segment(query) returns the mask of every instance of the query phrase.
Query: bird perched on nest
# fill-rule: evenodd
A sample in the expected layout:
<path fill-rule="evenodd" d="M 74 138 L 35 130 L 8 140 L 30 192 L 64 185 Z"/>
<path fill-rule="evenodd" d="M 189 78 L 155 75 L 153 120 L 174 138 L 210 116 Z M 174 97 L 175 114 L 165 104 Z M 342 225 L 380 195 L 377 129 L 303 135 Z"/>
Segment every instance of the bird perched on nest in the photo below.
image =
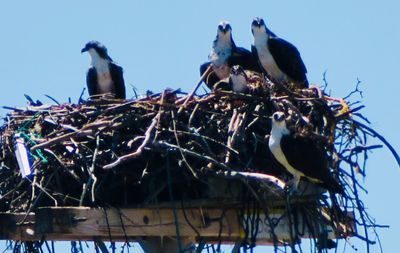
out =
<path fill-rule="evenodd" d="M 230 73 L 228 78 L 225 78 L 221 80 L 214 85 L 214 89 L 231 90 L 235 92 L 242 93 L 246 92 L 247 91 L 248 77 L 245 71 L 241 66 L 237 65 L 235 65 L 230 69 Z"/>
<path fill-rule="evenodd" d="M 90 96 L 105 94 L 110 94 L 114 97 L 118 99 L 125 99 L 125 87 L 123 75 L 123 69 L 113 61 L 110 57 L 107 52 L 107 48 L 103 45 L 97 41 L 89 41 L 81 51 L 81 53 L 86 52 L 90 53 L 91 59 L 91 65 L 87 73 L 86 79 L 87 83 L 88 91 Z"/>
<path fill-rule="evenodd" d="M 258 72 L 261 72 L 261 69 L 256 59 L 252 53 L 248 50 L 241 47 L 237 47 L 232 37 L 232 29 L 230 24 L 226 21 L 222 21 L 218 26 L 216 39 L 213 41 L 213 45 L 212 50 L 209 56 L 210 61 L 205 63 L 200 66 L 200 72 L 202 76 L 211 64 L 212 72 L 205 78 L 205 82 L 210 89 L 212 89 L 215 83 L 225 78 L 228 78 L 230 73 L 230 68 L 235 65 L 239 65 L 246 70 L 250 70 Z"/>
<path fill-rule="evenodd" d="M 315 142 L 310 139 L 304 137 L 296 136 L 287 128 L 285 114 L 282 112 L 275 112 L 272 116 L 272 127 L 268 145 L 274 157 L 293 177 L 292 183 L 293 183 L 291 191 L 296 191 L 301 177 L 305 177 L 312 182 L 320 185 L 331 192 L 343 194 L 344 192 L 341 186 L 333 177 L 329 169 L 327 159 L 323 147 L 318 147 Z"/>
<path fill-rule="evenodd" d="M 261 95 L 265 91 L 266 85 L 263 78 L 261 74 L 250 70 L 246 70 L 239 65 L 235 65 L 230 69 L 230 73 L 229 77 L 221 80 L 214 85 L 214 89 L 218 89 L 232 91 L 239 93 L 248 93 L 255 94 L 260 93 Z"/>
<path fill-rule="evenodd" d="M 263 19 L 259 18 L 255 18 L 252 23 L 252 32 L 254 39 L 254 43 L 252 46 L 252 51 L 258 58 L 258 60 L 263 69 L 271 79 L 277 82 L 282 83 L 292 84 L 293 88 L 308 88 L 308 81 L 306 76 L 307 70 L 296 47 L 290 43 L 278 37 L 266 27 Z"/>
<path fill-rule="evenodd" d="M 247 90 L 247 86 L 248 82 L 249 82 L 248 77 L 244 69 L 239 65 L 236 65 L 232 67 L 230 73 L 230 81 L 232 85 L 232 90 L 235 92 L 244 92 Z"/>

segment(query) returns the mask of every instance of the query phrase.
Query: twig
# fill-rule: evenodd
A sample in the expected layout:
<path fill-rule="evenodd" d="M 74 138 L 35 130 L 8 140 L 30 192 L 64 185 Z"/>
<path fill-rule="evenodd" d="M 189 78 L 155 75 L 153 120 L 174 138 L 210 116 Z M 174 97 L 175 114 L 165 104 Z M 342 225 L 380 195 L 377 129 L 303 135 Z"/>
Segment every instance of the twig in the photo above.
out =
<path fill-rule="evenodd" d="M 177 130 L 175 131 L 179 134 L 182 134 L 196 137 L 200 137 L 200 138 L 205 140 L 208 141 L 212 142 L 221 146 L 229 150 L 237 155 L 240 153 L 236 150 L 229 147 L 224 143 L 207 136 L 200 134 L 195 130 L 190 130 L 195 132 L 190 132 Z M 173 132 L 173 130 L 169 129 L 166 131 Z M 164 128 L 163 130 L 165 130 Z"/>
<path fill-rule="evenodd" d="M 53 156 L 55 159 L 67 173 L 68 173 L 79 183 L 81 182 L 80 178 L 74 173 L 74 171 L 68 169 L 58 156 L 52 151 L 49 149 L 44 149 L 45 152 Z"/>
<path fill-rule="evenodd" d="M 170 151 L 175 151 L 181 152 L 188 155 L 192 156 L 204 161 L 210 162 L 218 166 L 227 170 L 231 170 L 230 168 L 223 163 L 219 162 L 213 158 L 206 155 L 199 154 L 193 151 L 180 147 L 176 145 L 171 144 L 164 141 L 157 141 L 152 145 L 156 148 L 166 149 Z"/>
<path fill-rule="evenodd" d="M 90 174 L 90 178 L 92 179 L 91 186 L 91 199 L 92 203 L 95 203 L 95 194 L 94 192 L 97 181 L 97 178 L 95 174 L 95 169 L 96 161 L 99 149 L 100 139 L 100 135 L 97 135 L 96 140 L 96 147 L 93 155 L 92 164 L 89 170 Z"/>
<path fill-rule="evenodd" d="M 279 189 L 284 190 L 286 186 L 286 183 L 278 178 L 271 175 L 260 173 L 255 172 L 251 172 L 233 171 L 235 170 L 227 171 L 222 171 L 221 173 L 217 171 L 206 169 L 207 172 L 212 172 L 218 175 L 220 174 L 224 177 L 229 178 L 240 178 L 253 180 L 262 182 L 271 183 L 278 187 Z"/>
<path fill-rule="evenodd" d="M 324 92 L 328 87 L 328 82 L 326 77 L 327 75 L 327 71 L 326 69 L 323 73 L 323 77 L 324 87 L 323 86 Z"/>
<path fill-rule="evenodd" d="M 351 92 L 346 96 L 343 99 L 345 100 L 352 96 L 353 94 L 358 93 L 359 93 L 361 98 L 363 98 L 363 93 L 360 89 L 359 91 L 359 86 L 362 82 L 357 78 L 357 81 L 355 90 Z"/>
<path fill-rule="evenodd" d="M 183 150 L 180 145 L 179 140 L 177 133 L 175 117 L 175 115 L 173 111 L 171 112 L 172 116 L 172 122 L 174 134 L 175 140 L 176 140 L 178 149 L 182 157 L 182 158 L 186 165 L 189 169 L 192 174 L 195 178 L 198 178 L 197 174 L 194 170 L 190 165 L 186 159 L 182 150 Z"/>
<path fill-rule="evenodd" d="M 191 114 L 190 115 L 188 122 L 188 129 L 190 129 L 195 115 L 198 110 L 198 109 L 200 105 L 201 104 L 196 104 L 196 105 L 193 110 Z"/>
<path fill-rule="evenodd" d="M 82 90 L 82 91 L 78 99 L 78 104 L 80 104 L 84 101 L 83 98 L 84 93 L 86 89 L 85 86 Z"/>
<path fill-rule="evenodd" d="M 58 105 L 60 105 L 60 103 L 54 98 L 49 95 L 45 94 L 45 96 L 54 102 Z"/>
<path fill-rule="evenodd" d="M 400 168 L 400 157 L 399 155 L 391 144 L 381 135 L 371 128 L 360 122 L 353 119 L 353 122 L 363 128 L 370 132 L 375 137 L 382 141 L 387 147 L 389 149 L 396 160 Z"/>
<path fill-rule="evenodd" d="M 352 148 L 344 149 L 343 152 L 358 153 L 368 150 L 377 149 L 377 148 L 381 148 L 384 146 L 382 145 L 371 145 L 367 146 L 357 146 Z"/>
<path fill-rule="evenodd" d="M 109 253 L 109 252 L 106 245 L 105 244 L 100 238 L 95 237 L 94 239 L 95 247 L 98 247 L 100 249 L 101 253 Z"/>
<path fill-rule="evenodd" d="M 77 135 L 81 136 L 81 135 L 85 136 L 93 132 L 93 129 L 104 127 L 112 125 L 113 121 L 98 121 L 100 122 L 96 122 L 85 125 L 82 129 L 76 132 L 68 133 L 54 138 L 42 143 L 35 145 L 31 148 L 32 151 L 37 149 L 41 149 L 52 145 L 60 142 L 66 139 L 68 139 Z"/>
<path fill-rule="evenodd" d="M 185 108 L 188 102 L 194 95 L 197 90 L 200 86 L 202 82 L 203 82 L 205 78 L 212 70 L 212 65 L 211 63 L 201 77 L 199 82 L 197 84 L 193 90 L 186 98 L 184 102 L 178 112 L 178 114 Z M 181 101 L 176 101 L 176 103 L 179 103 Z"/>
<path fill-rule="evenodd" d="M 106 170 L 111 169 L 125 162 L 133 159 L 136 158 L 142 154 L 144 147 L 146 147 L 149 143 L 153 141 L 152 138 L 154 135 L 156 128 L 156 126 L 159 120 L 160 116 L 160 114 L 158 114 L 153 118 L 152 122 L 148 128 L 145 133 L 145 137 L 142 143 L 135 152 L 119 157 L 117 160 L 112 163 L 108 164 L 102 167 Z"/>
<path fill-rule="evenodd" d="M 229 164 L 230 162 L 231 153 L 230 150 L 234 150 L 233 145 L 233 136 L 235 132 L 236 131 L 235 126 L 237 126 L 238 113 L 237 109 L 234 109 L 231 117 L 230 122 L 228 126 L 228 134 L 227 143 L 226 145 L 228 148 L 226 152 L 225 159 L 225 164 Z"/>

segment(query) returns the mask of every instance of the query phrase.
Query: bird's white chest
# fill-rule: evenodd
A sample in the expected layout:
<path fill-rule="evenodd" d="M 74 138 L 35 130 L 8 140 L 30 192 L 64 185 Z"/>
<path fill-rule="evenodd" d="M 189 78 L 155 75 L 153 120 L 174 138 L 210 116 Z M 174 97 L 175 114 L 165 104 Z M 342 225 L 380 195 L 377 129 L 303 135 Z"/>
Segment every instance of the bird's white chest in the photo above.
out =
<path fill-rule="evenodd" d="M 258 55 L 260 62 L 262 65 L 264 69 L 273 79 L 278 80 L 284 80 L 286 79 L 286 75 L 281 71 L 276 63 L 276 62 L 269 49 L 266 42 L 265 43 L 256 45 Z"/>
<path fill-rule="evenodd" d="M 110 72 L 109 66 L 109 62 L 105 60 L 100 60 L 94 64 L 95 69 L 96 69 L 99 93 L 113 93 L 114 91 L 114 87 Z"/>
<path fill-rule="evenodd" d="M 285 167 L 288 171 L 290 173 L 293 175 L 297 175 L 304 176 L 304 174 L 297 170 L 291 165 L 289 163 L 285 155 L 282 150 L 280 143 L 282 136 L 275 136 L 274 132 L 273 130 L 270 136 L 268 145 L 269 145 L 270 150 L 277 161 Z"/>
<path fill-rule="evenodd" d="M 218 65 L 225 64 L 227 60 L 231 55 L 232 51 L 232 45 L 227 41 L 218 41 L 214 46 L 209 56 L 210 60 L 214 63 L 212 64 Z"/>
<path fill-rule="evenodd" d="M 227 63 L 228 58 L 231 56 L 232 47 L 231 46 L 228 42 L 222 41 L 216 44 L 211 52 L 209 56 L 209 58 L 213 64 L 213 69 L 215 73 L 218 77 L 219 79 L 223 79 L 228 77 L 230 72 L 230 69 Z"/>

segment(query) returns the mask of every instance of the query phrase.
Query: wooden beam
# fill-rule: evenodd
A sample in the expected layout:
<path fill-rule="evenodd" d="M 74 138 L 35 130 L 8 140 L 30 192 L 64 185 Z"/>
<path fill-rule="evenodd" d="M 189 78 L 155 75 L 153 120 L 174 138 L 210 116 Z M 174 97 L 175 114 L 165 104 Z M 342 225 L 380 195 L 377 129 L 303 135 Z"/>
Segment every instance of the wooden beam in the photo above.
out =
<path fill-rule="evenodd" d="M 35 234 L 35 213 L 16 213 L 18 214 L 10 213 L 0 213 L 0 240 L 16 240 L 29 241 L 39 239 Z"/>
<path fill-rule="evenodd" d="M 20 214 L 0 213 L 0 239 L 5 239 L 27 241 L 42 239 L 51 240 L 88 240 L 139 241 L 144 238 L 159 237 L 177 238 L 177 225 L 179 229 L 179 235 L 182 240 L 195 242 L 200 237 L 207 241 L 220 241 L 231 243 L 240 240 L 244 235 L 244 229 L 253 230 L 252 224 L 240 224 L 239 220 L 238 209 L 204 208 L 188 208 L 175 210 L 178 220 L 174 220 L 174 210 L 170 208 L 139 208 L 105 209 L 82 207 L 51 207 L 47 208 L 39 208 L 35 214 Z M 274 232 L 280 242 L 290 241 L 289 219 L 283 210 L 277 210 L 270 213 L 269 217 L 274 221 Z M 273 241 L 270 225 L 264 215 L 260 212 L 257 237 L 257 244 L 269 244 Z M 323 231 L 332 239 L 337 237 L 336 232 L 327 222 L 319 221 L 313 228 L 314 232 Z M 301 215 L 297 217 L 298 228 L 293 227 L 293 231 L 297 229 L 302 232 L 305 239 L 311 235 Z M 353 229 L 354 224 L 344 225 L 344 229 Z"/>
<path fill-rule="evenodd" d="M 84 238 L 96 236 L 100 238 L 104 238 L 115 237 L 124 240 L 126 236 L 132 237 L 147 236 L 169 236 L 174 237 L 177 233 L 173 211 L 172 209 L 147 209 L 143 208 L 135 209 L 103 209 L 81 208 L 44 208 L 38 210 L 36 227 L 39 234 L 59 234 L 72 235 Z M 184 211 L 181 209 L 176 210 L 178 216 L 179 231 L 181 236 L 188 237 L 197 237 L 195 229 L 203 236 L 215 236 L 215 232 L 220 230 L 220 219 L 222 222 L 222 230 L 221 235 L 228 237 L 235 236 L 234 232 L 239 230 L 236 213 L 232 210 L 225 213 L 219 209 L 210 209 L 192 208 Z M 186 215 L 195 230 L 191 227 L 184 217 Z"/>

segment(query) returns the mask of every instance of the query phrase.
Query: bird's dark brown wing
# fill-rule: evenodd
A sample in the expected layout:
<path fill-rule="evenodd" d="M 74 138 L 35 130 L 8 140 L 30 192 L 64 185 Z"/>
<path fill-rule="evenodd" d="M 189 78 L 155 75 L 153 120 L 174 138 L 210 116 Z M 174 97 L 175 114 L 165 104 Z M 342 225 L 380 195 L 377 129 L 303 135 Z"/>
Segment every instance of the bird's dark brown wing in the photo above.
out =
<path fill-rule="evenodd" d="M 299 52 L 295 46 L 288 42 L 280 38 L 275 37 L 268 40 L 268 47 L 270 51 L 273 56 L 275 61 L 279 68 L 295 82 L 303 83 L 304 87 L 308 87 L 308 83 L 306 75 L 307 70 L 303 62 Z"/>
<path fill-rule="evenodd" d="M 205 77 L 204 81 L 210 90 L 212 90 L 215 84 L 220 81 L 220 80 L 217 75 L 213 72 L 211 72 Z M 207 69 L 211 64 L 211 62 L 206 62 L 200 66 L 200 76 L 203 76 Z"/>
<path fill-rule="evenodd" d="M 111 63 L 110 66 L 110 73 L 113 79 L 114 84 L 115 88 L 115 98 L 120 99 L 125 99 L 126 97 L 125 85 L 123 75 L 123 68 L 114 63 Z"/>
<path fill-rule="evenodd" d="M 241 47 L 238 47 L 233 50 L 232 54 L 228 59 L 228 67 L 232 67 L 236 65 L 240 65 L 243 69 L 248 70 L 250 70 L 256 72 L 261 73 L 262 71 L 259 64 L 258 59 L 253 53 L 246 49 Z"/>
<path fill-rule="evenodd" d="M 297 170 L 303 173 L 307 177 L 313 179 L 317 179 L 323 187 L 331 191 L 338 193 L 342 193 L 343 189 L 333 177 L 329 169 L 326 154 L 323 146 L 319 146 L 312 140 L 307 138 L 299 137 L 295 137 L 291 135 L 287 135 L 282 137 L 281 142 L 281 146 L 282 150 L 286 156 L 287 161 Z"/>
<path fill-rule="evenodd" d="M 98 94 L 97 87 L 97 73 L 94 67 L 90 67 L 87 73 L 86 80 L 89 96 L 97 95 Z"/>

